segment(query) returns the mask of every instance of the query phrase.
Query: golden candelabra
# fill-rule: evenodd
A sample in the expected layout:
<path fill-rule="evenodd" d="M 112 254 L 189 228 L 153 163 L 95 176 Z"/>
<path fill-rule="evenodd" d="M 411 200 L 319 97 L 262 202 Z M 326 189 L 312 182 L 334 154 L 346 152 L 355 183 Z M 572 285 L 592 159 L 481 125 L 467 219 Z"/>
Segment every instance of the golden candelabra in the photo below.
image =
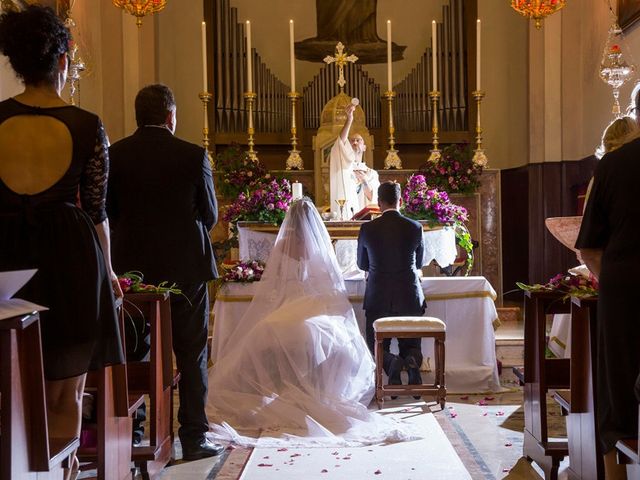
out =
<path fill-rule="evenodd" d="M 395 97 L 395 91 L 388 91 L 383 94 L 383 97 L 387 99 L 388 103 L 389 121 L 389 148 L 387 151 L 387 155 L 384 162 L 384 169 L 402 169 L 402 163 L 397 151 L 395 148 L 395 140 L 394 135 L 395 129 L 393 121 L 393 101 Z"/>
<path fill-rule="evenodd" d="M 473 161 L 476 165 L 479 165 L 483 167 L 486 166 L 488 160 L 486 156 L 482 147 L 482 139 L 481 116 L 481 102 L 485 95 L 484 91 L 479 90 L 472 92 L 472 94 L 476 101 L 477 106 L 476 135 L 476 148 L 474 152 Z"/>
<path fill-rule="evenodd" d="M 254 150 L 254 136 L 253 111 L 253 107 L 255 100 L 257 96 L 255 92 L 245 92 L 244 97 L 247 105 L 248 117 L 248 126 L 247 130 L 248 136 L 248 149 L 247 153 L 249 157 L 252 161 L 257 162 L 258 160 L 257 154 L 258 152 Z"/>
<path fill-rule="evenodd" d="M 207 152 L 207 154 L 211 168 L 213 169 L 214 165 L 213 158 L 211 152 L 209 148 L 210 143 L 209 138 L 208 110 L 208 103 L 212 98 L 212 94 L 208 92 L 202 92 L 198 95 L 203 105 L 203 127 L 202 131 L 203 135 L 203 146 Z"/>
<path fill-rule="evenodd" d="M 292 114 L 291 127 L 291 142 L 292 148 L 289 152 L 289 155 L 286 161 L 286 170 L 303 170 L 303 161 L 300 155 L 301 152 L 297 149 L 297 138 L 296 115 L 296 102 L 301 96 L 301 94 L 297 92 L 290 92 L 288 95 L 291 101 Z"/>
<path fill-rule="evenodd" d="M 432 123 L 433 147 L 430 151 L 428 161 L 437 162 L 441 157 L 441 152 L 438 147 L 439 144 L 438 139 L 438 104 L 440 93 L 438 90 L 429 91 L 429 95 L 432 101 L 432 105 L 433 121 Z"/>

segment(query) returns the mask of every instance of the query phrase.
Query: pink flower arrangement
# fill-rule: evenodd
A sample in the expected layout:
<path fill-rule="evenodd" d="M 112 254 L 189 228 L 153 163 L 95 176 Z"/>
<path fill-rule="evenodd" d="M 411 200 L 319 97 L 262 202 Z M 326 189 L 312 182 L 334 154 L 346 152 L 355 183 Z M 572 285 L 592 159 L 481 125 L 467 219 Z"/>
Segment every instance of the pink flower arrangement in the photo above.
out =
<path fill-rule="evenodd" d="M 517 281 L 516 284 L 519 288 L 526 291 L 543 292 L 555 292 L 564 294 L 563 298 L 576 297 L 590 297 L 598 295 L 598 281 L 591 275 L 588 277 L 568 273 L 564 274 L 558 274 L 553 277 L 545 284 L 538 284 L 528 285 Z"/>
<path fill-rule="evenodd" d="M 473 193 L 479 188 L 480 184 L 479 176 L 481 175 L 484 166 L 477 164 L 473 161 L 473 153 L 469 144 L 457 144 L 445 147 L 439 160 L 428 162 L 420 168 L 419 173 L 425 176 L 428 183 L 431 187 L 451 193 Z"/>
<path fill-rule="evenodd" d="M 454 227 L 458 245 L 467 252 L 466 273 L 467 275 L 473 266 L 474 260 L 473 251 L 474 245 L 466 225 L 469 219 L 467 209 L 451 202 L 447 193 L 443 191 L 429 187 L 423 174 L 414 174 L 409 179 L 402 193 L 403 204 L 402 209 L 404 215 L 415 220 L 424 220 L 431 226 L 444 225 Z"/>
<path fill-rule="evenodd" d="M 228 208 L 223 217 L 224 220 L 234 224 L 238 221 L 259 221 L 277 224 L 281 224 L 290 205 L 292 200 L 291 186 L 289 181 L 285 179 L 281 179 L 269 178 L 255 184 L 253 188 L 247 192 L 240 192 L 237 198 Z"/>
<path fill-rule="evenodd" d="M 223 277 L 223 281 L 228 282 L 248 282 L 259 281 L 264 271 L 264 263 L 253 260 L 254 261 L 240 262 L 236 264 L 228 267 L 224 266 L 227 270 Z"/>
<path fill-rule="evenodd" d="M 451 202 L 446 192 L 430 187 L 427 183 L 425 176 L 421 174 L 414 174 L 409 179 L 403 191 L 403 213 L 408 217 L 420 220 L 425 220 L 430 224 L 446 225 L 451 226 L 457 224 L 468 222 L 468 214 L 466 209 Z"/>
<path fill-rule="evenodd" d="M 222 152 L 217 155 L 215 165 L 216 172 L 220 173 L 220 181 L 216 185 L 225 198 L 236 198 L 240 192 L 246 191 L 265 179 L 269 180 L 271 176 L 260 162 L 251 160 L 246 152 L 241 149 L 239 145 L 234 144 Z"/>

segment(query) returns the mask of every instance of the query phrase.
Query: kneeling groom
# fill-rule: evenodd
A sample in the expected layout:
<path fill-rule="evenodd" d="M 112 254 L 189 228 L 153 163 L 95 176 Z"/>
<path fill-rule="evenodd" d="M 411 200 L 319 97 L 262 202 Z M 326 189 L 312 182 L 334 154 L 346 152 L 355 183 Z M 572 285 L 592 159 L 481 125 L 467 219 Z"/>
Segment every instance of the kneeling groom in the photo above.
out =
<path fill-rule="evenodd" d="M 422 226 L 417 222 L 401 215 L 399 211 L 401 194 L 400 184 L 393 182 L 383 182 L 378 189 L 378 203 L 383 215 L 362 225 L 359 234 L 357 260 L 358 267 L 368 273 L 363 307 L 366 315 L 366 335 L 369 348 L 373 355 L 375 341 L 374 337 L 373 322 L 379 318 L 391 316 L 423 316 L 426 306 L 424 295 L 417 271 L 421 267 L 424 247 L 423 243 Z M 390 339 L 384 340 L 383 367 L 391 385 L 401 385 L 400 373 L 403 367 L 408 368 L 409 384 L 422 384 L 420 369 L 423 357 L 420 348 L 421 338 L 398 339 L 399 356 L 390 353 Z"/>

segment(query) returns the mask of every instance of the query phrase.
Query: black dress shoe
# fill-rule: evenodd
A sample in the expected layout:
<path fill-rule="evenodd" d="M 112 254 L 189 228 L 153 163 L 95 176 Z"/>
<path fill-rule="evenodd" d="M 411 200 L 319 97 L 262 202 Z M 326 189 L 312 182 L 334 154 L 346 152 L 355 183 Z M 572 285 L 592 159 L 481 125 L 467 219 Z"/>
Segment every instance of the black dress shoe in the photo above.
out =
<path fill-rule="evenodd" d="M 389 366 L 389 370 L 388 374 L 389 378 L 389 385 L 402 385 L 401 378 L 400 376 L 404 363 L 402 359 L 396 356 L 391 362 Z M 398 398 L 398 396 L 392 396 L 390 397 L 393 401 Z"/>
<path fill-rule="evenodd" d="M 182 445 L 182 459 L 186 461 L 191 461 L 214 456 L 221 454 L 225 449 L 224 445 L 217 444 L 205 439 L 199 443 L 194 445 Z"/>
<path fill-rule="evenodd" d="M 423 384 L 419 368 L 409 368 L 408 371 L 408 383 L 411 385 L 419 385 Z M 421 396 L 415 396 L 414 394 L 413 398 L 417 400 L 421 399 Z"/>

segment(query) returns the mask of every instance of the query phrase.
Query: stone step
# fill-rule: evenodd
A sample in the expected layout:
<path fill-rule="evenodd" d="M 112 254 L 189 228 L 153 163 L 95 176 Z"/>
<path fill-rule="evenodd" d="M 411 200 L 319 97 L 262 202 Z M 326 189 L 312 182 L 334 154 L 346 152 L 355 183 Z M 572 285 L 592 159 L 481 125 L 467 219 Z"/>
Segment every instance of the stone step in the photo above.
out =
<path fill-rule="evenodd" d="M 498 307 L 497 310 L 499 319 L 502 324 L 509 323 L 518 322 L 522 322 L 523 318 L 522 313 L 522 308 L 515 306 L 509 306 L 505 307 Z"/>

